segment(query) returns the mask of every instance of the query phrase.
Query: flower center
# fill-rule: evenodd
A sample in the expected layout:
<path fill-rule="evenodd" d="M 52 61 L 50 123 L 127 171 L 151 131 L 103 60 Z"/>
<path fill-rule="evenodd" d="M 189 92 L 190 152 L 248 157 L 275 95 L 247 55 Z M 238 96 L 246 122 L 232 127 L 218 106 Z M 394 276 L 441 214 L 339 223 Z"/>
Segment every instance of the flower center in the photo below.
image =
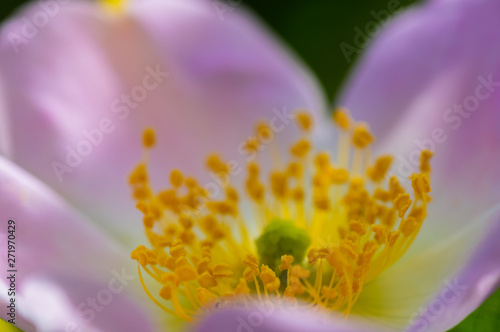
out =
<path fill-rule="evenodd" d="M 170 188 L 156 192 L 152 189 L 147 172 L 148 152 L 155 144 L 155 132 L 148 128 L 143 135 L 144 157 L 130 175 L 129 181 L 138 209 L 144 214 L 143 223 L 150 245 L 137 247 L 130 256 L 138 262 L 138 271 L 144 290 L 152 300 L 165 311 L 192 324 L 201 313 L 223 306 L 236 306 L 253 302 L 260 306 L 266 303 L 296 305 L 301 301 L 309 302 L 311 310 L 325 310 L 347 316 L 366 285 L 396 262 L 407 250 L 415 239 L 426 216 L 427 204 L 430 200 L 430 161 L 432 153 L 426 150 L 421 153 L 420 172 L 411 176 L 412 196 L 408 193 L 397 177 L 388 175 L 393 157 L 385 154 L 372 161 L 371 144 L 374 139 L 366 124 L 353 121 L 346 110 L 338 109 L 332 119 L 339 129 L 338 150 L 334 162 L 328 152 L 316 152 L 310 138 L 313 127 L 312 117 L 305 111 L 296 112 L 295 120 L 303 136 L 290 147 L 289 163 L 271 170 L 268 181 L 261 180 L 261 168 L 257 162 L 247 164 L 247 176 L 243 188 L 245 199 L 233 185 L 226 186 L 224 198 L 211 197 L 210 192 L 195 179 L 175 170 L 170 173 Z M 271 128 L 266 122 L 256 125 L 256 136 L 265 140 L 249 139 L 245 145 L 246 150 L 256 153 L 264 149 L 262 141 L 270 142 L 272 135 Z M 217 155 L 207 157 L 207 169 L 223 179 L 231 178 L 231 165 Z M 142 270 L 150 276 L 150 281 L 160 284 L 161 289 L 156 296 L 149 291 Z M 273 158 L 279 157 L 272 145 L 268 149 Z"/>

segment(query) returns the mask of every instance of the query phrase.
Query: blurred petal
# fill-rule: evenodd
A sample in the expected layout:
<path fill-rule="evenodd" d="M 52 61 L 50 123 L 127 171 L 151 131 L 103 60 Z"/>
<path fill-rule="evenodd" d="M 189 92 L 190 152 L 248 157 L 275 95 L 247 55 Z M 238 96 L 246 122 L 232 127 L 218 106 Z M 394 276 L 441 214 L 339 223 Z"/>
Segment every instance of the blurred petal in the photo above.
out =
<path fill-rule="evenodd" d="M 461 282 L 470 283 L 463 298 L 449 306 L 455 310 L 442 315 L 444 320 L 430 330 L 442 331 L 444 326 L 450 327 L 479 305 L 500 279 L 494 267 L 500 254 L 500 248 L 494 245 L 488 232 L 497 234 L 500 221 L 494 209 L 500 199 L 500 153 L 500 132 L 498 128 L 500 121 L 500 22 L 497 17 L 500 7 L 498 1 L 483 0 L 477 1 L 458 0 L 454 1 L 431 1 L 394 19 L 370 48 L 347 87 L 341 103 L 351 109 L 356 118 L 369 122 L 380 141 L 376 150 L 393 153 L 397 160 L 394 170 L 395 175 L 405 179 L 418 169 L 418 157 L 422 149 L 434 149 L 432 201 L 427 219 L 416 241 L 405 258 L 366 288 L 357 306 L 361 313 L 381 317 L 396 326 L 406 326 L 416 314 L 419 308 L 445 288 L 445 279 L 452 280 L 457 273 Z"/>
<path fill-rule="evenodd" d="M 456 1 L 428 2 L 422 7 L 414 9 L 394 20 L 373 45 L 348 86 L 343 102 L 357 117 L 370 122 L 381 141 L 376 149 L 394 154 L 397 160 L 394 170 L 395 174 L 405 179 L 418 169 L 419 152 L 425 148 L 435 150 L 433 161 L 433 201 L 431 205 L 428 219 L 415 246 L 425 246 L 424 238 L 437 240 L 464 227 L 497 203 L 500 197 L 499 177 L 500 159 L 500 134 L 498 127 L 500 120 L 500 93 L 498 89 L 500 78 L 500 23 L 495 14 L 500 8 L 500 2 L 487 0 L 475 1 Z M 457 113 L 453 109 L 462 106 L 462 110 Z"/>
<path fill-rule="evenodd" d="M 31 324 L 42 331 L 59 331 L 68 318 L 65 314 L 69 311 L 79 313 L 78 306 L 90 297 L 96 297 L 103 288 L 108 291 L 121 289 L 113 294 L 113 301 L 107 304 L 105 309 L 108 314 L 126 310 L 125 316 L 133 317 L 141 322 L 146 322 L 146 317 L 139 308 L 126 299 L 126 293 L 135 295 L 133 281 L 136 277 L 134 265 L 109 239 L 102 235 L 52 191 L 43 184 L 4 158 L 0 156 L 0 219 L 4 221 L 0 236 L 2 246 L 7 248 L 7 222 L 10 218 L 15 221 L 16 265 L 16 283 L 18 302 L 23 304 L 17 307 L 25 324 L 19 327 L 29 331 Z M 57 290 L 47 301 L 51 303 L 50 310 L 58 319 L 52 320 L 51 325 L 46 325 L 48 307 L 39 303 L 43 297 L 31 287 L 41 287 L 42 278 L 52 287 Z M 97 313 L 88 325 L 97 331 L 109 331 L 118 329 L 100 329 L 110 323 L 110 317 L 98 317 L 105 315 L 103 310 L 103 314 Z M 7 279 L 3 278 L 0 283 L 2 290 L 2 307 L 7 299 Z M 125 276 L 121 284 L 115 280 L 117 274 Z M 117 318 L 115 327 L 122 326 Z M 68 308 L 67 301 L 71 301 L 72 305 Z M 2 267 L 7 271 L 6 261 Z M 3 310 L 2 319 L 7 318 Z M 145 325 L 146 331 L 151 328 Z"/>
<path fill-rule="evenodd" d="M 140 134 L 146 125 L 157 127 L 159 147 L 153 154 L 153 172 L 163 181 L 171 168 L 176 167 L 197 175 L 203 172 L 204 156 L 212 150 L 220 151 L 228 159 L 242 160 L 247 157 L 241 153 L 240 145 L 252 132 L 253 124 L 258 118 L 276 119 L 288 129 L 279 133 L 279 142 L 295 134 L 288 118 L 276 114 L 303 106 L 322 113 L 324 105 L 318 86 L 301 67 L 247 15 L 234 12 L 222 22 L 211 5 L 202 1 L 150 1 L 136 2 L 126 17 L 107 18 L 93 4 L 77 1 L 67 4 L 16 53 L 9 41 L 9 33 L 21 31 L 25 22 L 21 18 L 31 18 L 39 8 L 32 6 L 3 27 L 0 72 L 9 83 L 5 92 L 11 127 L 16 128 L 12 138 L 12 159 L 56 189 L 80 209 L 125 240 L 129 240 L 138 224 L 139 216 L 133 209 L 125 179 L 132 166 L 140 159 Z M 59 168 L 60 177 L 56 176 L 54 161 L 66 165 L 69 158 L 73 161 L 68 172 Z M 122 98 L 135 95 L 129 106 Z M 78 151 L 86 156 L 78 157 Z"/>
<path fill-rule="evenodd" d="M 205 332 L 218 331 L 222 325 L 225 331 L 236 331 L 282 332 L 304 331 L 319 332 L 360 332 L 364 331 L 383 332 L 392 332 L 387 329 L 382 329 L 376 325 L 361 321 L 354 318 L 346 321 L 340 318 L 333 318 L 330 316 L 314 314 L 307 311 L 307 309 L 301 310 L 297 309 L 268 307 L 255 307 L 247 309 L 238 309 L 222 310 L 208 315 L 199 328 L 195 329 L 196 332 Z"/>

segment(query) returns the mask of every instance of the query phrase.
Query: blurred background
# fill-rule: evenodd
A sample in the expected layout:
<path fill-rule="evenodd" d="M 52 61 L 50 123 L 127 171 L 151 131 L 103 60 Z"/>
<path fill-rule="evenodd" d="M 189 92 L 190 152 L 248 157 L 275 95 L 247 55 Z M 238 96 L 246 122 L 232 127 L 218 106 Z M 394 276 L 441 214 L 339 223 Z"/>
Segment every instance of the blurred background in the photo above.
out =
<path fill-rule="evenodd" d="M 362 49 L 355 44 L 365 39 L 369 40 L 376 35 L 377 29 L 383 24 L 388 12 L 392 14 L 396 11 L 420 1 L 410 0 L 379 0 L 345 1 L 321 0 L 308 1 L 300 0 L 274 1 L 264 0 L 217 0 L 224 11 L 241 6 L 248 7 L 264 20 L 309 66 L 320 80 L 328 96 L 333 99 L 349 69 Z M 0 20 L 6 20 L 16 9 L 31 1 L 26 0 L 10 0 L 0 2 Z"/>

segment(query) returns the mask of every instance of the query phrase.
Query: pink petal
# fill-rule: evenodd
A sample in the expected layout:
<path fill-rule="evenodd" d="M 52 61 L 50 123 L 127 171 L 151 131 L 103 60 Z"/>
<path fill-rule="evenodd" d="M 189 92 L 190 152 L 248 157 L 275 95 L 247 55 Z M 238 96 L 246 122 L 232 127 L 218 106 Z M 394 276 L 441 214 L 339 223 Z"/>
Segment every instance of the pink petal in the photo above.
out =
<path fill-rule="evenodd" d="M 111 289 L 110 282 L 117 274 L 125 278 L 120 291 L 115 293 L 113 302 L 106 305 L 106 312 L 112 316 L 105 317 L 105 312 L 94 319 L 89 326 L 99 331 L 117 330 L 111 328 L 99 329 L 112 323 L 112 317 L 116 318 L 117 311 L 143 322 L 146 330 L 150 329 L 146 323 L 146 316 L 126 297 L 135 296 L 138 282 L 133 262 L 113 242 L 91 226 L 89 222 L 76 212 L 56 194 L 41 182 L 4 158 L 0 156 L 0 218 L 3 222 L 0 237 L 1 246 L 7 249 L 8 233 L 7 220 L 15 220 L 15 244 L 16 294 L 19 313 L 24 320 L 20 328 L 30 330 L 29 326 L 33 325 L 43 331 L 53 331 L 57 329 L 43 328 L 48 323 L 43 321 L 44 314 L 48 312 L 48 308 L 41 304 L 41 299 L 33 289 L 47 283 L 56 290 L 50 310 L 57 318 L 52 324 L 65 324 L 66 312 L 78 313 L 77 307 L 89 297 L 96 297 L 101 289 Z M 5 303 L 8 285 L 8 279 L 2 278 L 0 285 L 2 289 L 2 307 Z M 120 283 L 113 281 L 113 290 L 119 289 Z M 7 271 L 6 260 L 1 262 L 3 270 Z M 117 319 L 114 326 L 119 327 L 122 323 Z M 8 318 L 2 310 L 2 319 Z"/>
<path fill-rule="evenodd" d="M 207 1 L 147 1 L 134 3 L 128 16 L 114 19 L 105 16 L 91 3 L 74 1 L 60 8 L 60 12 L 15 54 L 8 38 L 10 32 L 18 32 L 23 26 L 22 17 L 31 17 L 39 10 L 35 5 L 22 12 L 17 19 L 6 24 L 3 29 L 0 72 L 9 84 L 5 86 L 6 103 L 11 128 L 16 128 L 12 136 L 12 159 L 56 189 L 76 206 L 121 239 L 136 244 L 133 233 L 141 222 L 132 205 L 125 179 L 131 168 L 140 158 L 140 134 L 145 126 L 154 125 L 158 130 L 158 149 L 152 155 L 154 172 L 164 185 L 169 170 L 178 167 L 190 173 L 203 174 L 204 155 L 216 149 L 229 159 L 241 160 L 248 157 L 239 153 L 239 145 L 252 133 L 253 123 L 260 118 L 276 118 L 275 109 L 281 113 L 284 109 L 291 111 L 298 107 L 306 107 L 319 112 L 323 111 L 323 100 L 317 85 L 304 70 L 247 15 L 234 12 L 222 22 Z M 120 99 L 123 94 L 139 93 L 146 77 L 150 85 L 155 83 L 150 71 L 169 72 L 169 77 L 157 77 L 159 84 L 135 109 L 126 109 Z M 54 161 L 65 165 L 68 151 L 75 151 L 79 147 L 81 151 L 86 147 L 93 152 L 70 165 L 71 170 L 58 177 L 54 170 Z M 286 131 L 279 133 L 279 141 L 288 141 L 295 131 L 286 118 Z M 103 122 L 114 129 L 101 135 L 95 131 Z M 95 144 L 88 145 L 85 133 L 94 135 Z"/>
<path fill-rule="evenodd" d="M 346 321 L 344 319 L 310 313 L 305 310 L 269 306 L 267 307 L 255 307 L 247 309 L 237 309 L 221 310 L 211 314 L 202 322 L 200 327 L 195 330 L 198 332 L 205 332 L 218 331 L 223 326 L 225 331 L 235 331 L 248 332 L 252 331 L 267 332 L 291 332 L 296 331 L 327 332 L 359 332 L 364 331 L 383 332 L 390 332 L 391 330 L 385 329 L 381 329 L 380 326 L 353 318 Z"/>
<path fill-rule="evenodd" d="M 441 220 L 428 224 L 424 230 L 436 238 L 463 226 L 499 201 L 500 193 L 499 181 L 500 157 L 500 132 L 497 127 L 500 122 L 500 93 L 498 89 L 500 82 L 500 22 L 494 14 L 500 10 L 500 2 L 483 0 L 479 1 L 447 1 L 429 2 L 394 19 L 372 46 L 348 86 L 342 103 L 350 108 L 357 118 L 369 121 L 379 139 L 378 150 L 392 153 L 398 159 L 393 172 L 402 178 L 406 178 L 418 169 L 418 155 L 423 148 L 435 150 L 433 161 L 433 195 L 435 200 L 432 204 L 429 220 Z M 478 101 L 478 107 L 461 115 L 453 111 L 454 104 L 465 104 Z"/>
<path fill-rule="evenodd" d="M 500 196 L 499 178 L 500 172 L 500 132 L 498 128 L 500 121 L 500 93 L 498 89 L 500 82 L 500 23 L 495 15 L 500 9 L 500 2 L 484 0 L 480 1 L 431 1 L 394 19 L 373 44 L 347 87 L 342 104 L 350 108 L 357 118 L 369 121 L 379 140 L 378 150 L 393 153 L 398 160 L 393 172 L 403 179 L 418 170 L 418 155 L 423 148 L 435 150 L 433 161 L 433 199 L 426 222 L 408 257 L 371 285 L 372 291 L 365 291 L 360 299 L 362 305 L 363 296 L 377 298 L 384 288 L 387 292 L 398 283 L 405 292 L 391 295 L 377 307 L 371 301 L 364 313 L 381 314 L 391 311 L 397 326 L 408 324 L 410 316 L 442 289 L 445 277 L 451 280 L 456 273 L 471 285 L 463 299 L 452 303 L 453 313 L 443 315 L 448 318 L 436 323 L 449 328 L 478 306 L 500 280 L 499 274 L 494 267 L 500 254 L 500 249 L 484 236 L 490 232 L 497 234 L 499 217 L 481 218 L 498 203 Z M 395 275 L 409 269 L 422 278 L 431 275 L 425 284 L 417 278 L 403 279 Z M 467 105 L 469 112 L 454 113 L 455 105 Z M 485 252 L 483 246 L 490 246 L 490 252 Z M 469 266 L 474 266 L 475 274 L 469 271 Z M 437 325 L 430 330 L 443 330 Z"/>

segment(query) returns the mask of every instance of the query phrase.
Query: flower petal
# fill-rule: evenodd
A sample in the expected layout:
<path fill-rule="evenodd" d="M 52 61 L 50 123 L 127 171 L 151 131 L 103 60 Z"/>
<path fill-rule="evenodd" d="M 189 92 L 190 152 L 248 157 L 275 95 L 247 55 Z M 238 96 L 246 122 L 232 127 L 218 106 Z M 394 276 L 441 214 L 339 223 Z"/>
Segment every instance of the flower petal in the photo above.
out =
<path fill-rule="evenodd" d="M 392 330 L 382 329 L 377 325 L 354 319 L 345 320 L 340 318 L 334 318 L 316 313 L 311 313 L 304 309 L 297 308 L 293 309 L 284 307 L 271 307 L 257 307 L 246 309 L 237 309 L 221 310 L 211 314 L 203 321 L 197 332 L 207 332 L 220 330 L 220 326 L 224 326 L 224 330 L 233 331 L 286 332 L 300 331 L 323 332 L 359 332 L 364 331 L 383 332 L 389 332 Z"/>
<path fill-rule="evenodd" d="M 153 173 L 163 180 L 171 169 L 180 168 L 190 173 L 203 174 L 204 155 L 214 150 L 220 151 L 226 158 L 239 160 L 249 157 L 241 153 L 240 144 L 252 133 L 253 123 L 260 118 L 275 119 L 281 128 L 290 127 L 290 119 L 281 114 L 284 108 L 289 112 L 298 107 L 305 107 L 322 112 L 324 105 L 318 86 L 302 68 L 249 17 L 233 12 L 226 21 L 220 21 L 212 7 L 203 1 L 151 1 L 133 3 L 127 16 L 111 18 L 101 13 L 93 3 L 75 1 L 62 6 L 58 14 L 14 53 L 11 33 L 20 33 L 26 23 L 22 18 L 32 18 L 39 8 L 34 5 L 3 27 L 0 72 L 9 84 L 5 86 L 11 128 L 15 128 L 12 139 L 12 159 L 56 189 L 71 202 L 121 239 L 130 243 L 141 216 L 133 210 L 125 180 L 131 168 L 140 158 L 140 134 L 145 126 L 154 125 L 158 132 L 158 151 L 153 153 Z M 295 133 L 294 129 L 275 135 L 285 140 Z M 121 98 L 132 98 L 130 104 Z M 105 176 L 106 182 L 97 178 Z"/>
<path fill-rule="evenodd" d="M 450 234 L 467 224 L 497 203 L 500 196 L 500 188 L 497 184 L 500 180 L 500 155 L 494 152 L 500 150 L 500 132 L 497 127 L 500 122 L 500 93 L 497 88 L 500 84 L 500 24 L 494 14 L 500 10 L 500 2 L 485 0 L 481 1 L 454 1 L 428 2 L 424 6 L 411 10 L 392 22 L 372 46 L 348 87 L 343 102 L 356 116 L 373 124 L 373 129 L 380 139 L 377 150 L 393 153 L 398 159 L 393 173 L 405 179 L 418 169 L 420 151 L 425 148 L 435 150 L 433 161 L 433 198 L 428 219 L 441 221 L 426 223 L 421 237 L 440 238 L 445 234 Z"/>
<path fill-rule="evenodd" d="M 8 239 L 15 242 L 15 266 L 10 268 L 16 269 L 16 294 L 19 303 L 23 304 L 17 307 L 25 324 L 19 327 L 29 330 L 32 325 L 44 332 L 60 330 L 57 324 L 66 324 L 66 312 L 86 314 L 80 311 L 79 305 L 90 297 L 103 297 L 112 292 L 113 301 L 106 305 L 106 312 L 114 313 L 122 309 L 141 322 L 146 322 L 147 316 L 127 298 L 127 294 L 136 296 L 137 283 L 135 271 L 133 262 L 110 240 L 94 228 L 80 215 L 72 210 L 70 206 L 43 184 L 4 158 L 0 156 L 0 218 L 3 222 L 0 237 L 1 245 L 6 248 Z M 54 301 L 50 311 L 59 318 L 47 326 L 47 306 L 33 304 L 42 298 L 30 286 L 42 288 L 41 283 L 47 283 L 58 292 L 46 300 Z M 99 329 L 110 324 L 110 319 L 97 314 L 87 325 L 99 331 L 108 331 L 117 329 Z M 3 304 L 7 301 L 8 280 L 4 278 L 0 281 Z M 7 220 L 13 220 L 16 224 L 8 229 Z M 6 312 L 2 310 L 2 319 L 8 318 Z M 71 307 L 65 307 L 69 298 L 72 302 Z M 121 326 L 117 319 L 116 327 Z M 151 328 L 145 324 L 146 331 Z M 143 299 L 137 295 L 137 301 Z"/>
<path fill-rule="evenodd" d="M 488 214 L 498 203 L 500 196 L 499 178 L 500 160 L 500 132 L 497 127 L 500 122 L 500 93 L 497 88 L 500 84 L 500 25 L 495 15 L 500 9 L 500 4 L 495 1 L 478 1 L 431 1 L 394 19 L 372 46 L 348 86 L 342 103 L 351 109 L 356 117 L 370 123 L 380 140 L 377 150 L 393 153 L 398 158 L 393 174 L 405 178 L 417 171 L 420 151 L 425 148 L 436 151 L 433 160 L 433 197 L 426 222 L 411 250 L 404 259 L 367 287 L 360 298 L 358 309 L 364 308 L 362 313 L 386 318 L 393 317 L 393 326 L 405 326 L 413 314 L 444 287 L 444 278 L 452 279 L 456 273 L 470 283 L 469 302 L 460 300 L 453 304 L 456 316 L 444 320 L 443 324 L 450 324 L 474 309 L 498 281 L 498 273 L 491 268 L 491 258 L 500 255 L 498 247 L 492 246 L 489 254 L 480 254 L 482 243 L 492 245 L 485 237 L 489 230 L 495 234 L 499 218 Z M 466 265 L 478 264 L 473 278 L 469 276 Z M 478 292 L 480 286 L 487 278 L 491 285 Z"/>

